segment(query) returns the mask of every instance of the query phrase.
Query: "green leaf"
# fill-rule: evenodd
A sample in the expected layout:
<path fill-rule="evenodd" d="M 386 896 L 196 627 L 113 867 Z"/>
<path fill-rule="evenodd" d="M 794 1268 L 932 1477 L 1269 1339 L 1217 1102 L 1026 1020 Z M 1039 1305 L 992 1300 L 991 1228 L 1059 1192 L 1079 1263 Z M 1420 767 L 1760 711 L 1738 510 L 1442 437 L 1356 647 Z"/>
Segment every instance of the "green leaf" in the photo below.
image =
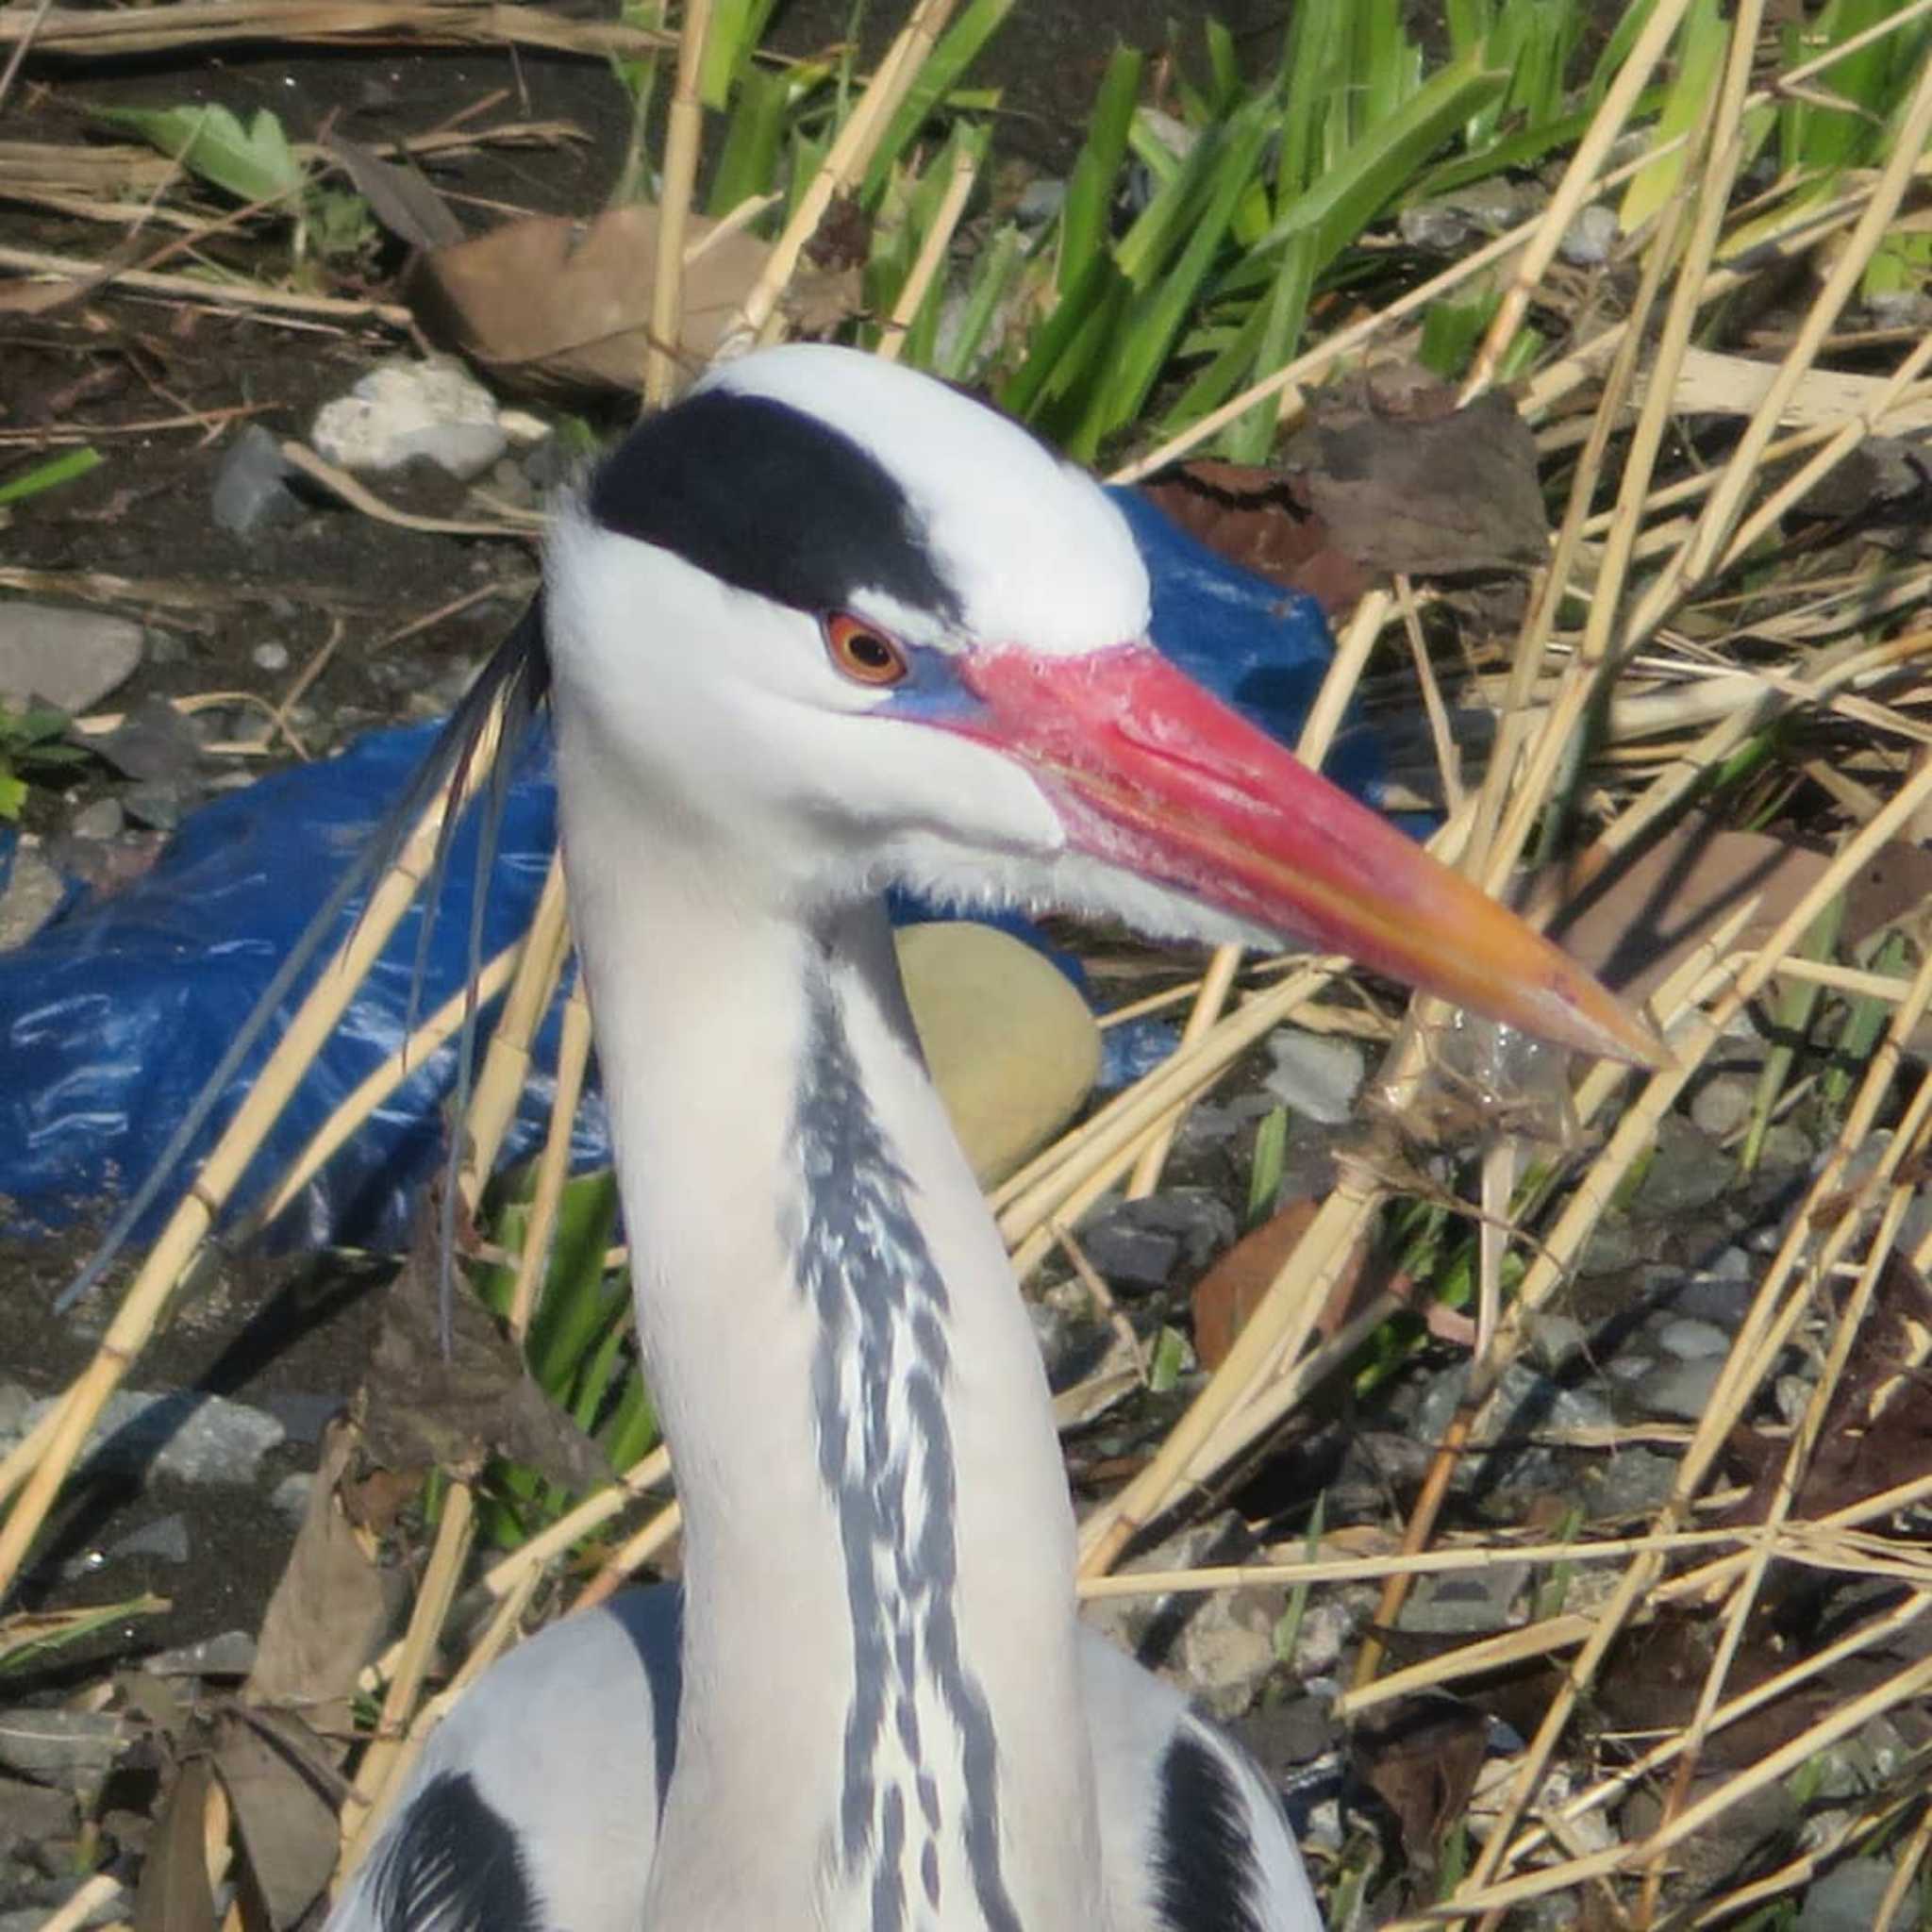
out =
<path fill-rule="evenodd" d="M 8 762 L 4 756 L 0 756 L 0 819 L 11 821 L 18 819 L 26 800 L 28 789 L 26 783 L 13 773 Z"/>
<path fill-rule="evenodd" d="M 713 9 L 699 65 L 698 92 L 703 107 L 718 112 L 726 108 L 734 84 L 752 75 L 752 58 L 761 42 L 775 0 L 713 0 Z"/>
<path fill-rule="evenodd" d="M 972 0 L 927 57 L 869 165 L 858 193 L 862 205 L 871 208 L 882 192 L 891 167 L 925 121 L 950 92 L 1010 10 L 1015 0 Z"/>
<path fill-rule="evenodd" d="M 1728 44 L 1730 25 L 1720 16 L 1717 0 L 1694 0 L 1681 25 L 1676 47 L 1675 70 L 1657 128 L 1655 140 L 1659 144 L 1681 135 L 1690 135 L 1707 119 Z M 1677 193 L 1697 153 L 1694 140 L 1642 167 L 1626 185 L 1618 214 L 1622 232 L 1632 233 Z"/>
<path fill-rule="evenodd" d="M 1185 1338 L 1172 1325 L 1163 1325 L 1156 1338 L 1148 1371 L 1148 1386 L 1154 1393 L 1166 1393 L 1176 1386 L 1188 1360 L 1189 1347 Z"/>
<path fill-rule="evenodd" d="M 267 108 L 259 109 L 247 129 L 226 107 L 213 105 L 163 109 L 116 108 L 98 110 L 110 122 L 128 128 L 209 183 L 249 204 L 299 196 L 306 179 L 277 118 Z"/>
<path fill-rule="evenodd" d="M 105 458 L 92 447 L 80 447 L 48 459 L 0 485 L 0 508 L 25 501 L 86 475 L 101 465 Z"/>
<path fill-rule="evenodd" d="M 1074 168 L 1062 211 L 1057 284 L 1062 293 L 1086 273 L 1105 240 L 1115 183 L 1125 153 L 1144 62 L 1138 49 L 1120 46 L 1111 57 L 1088 127 L 1087 136 Z"/>
<path fill-rule="evenodd" d="M 752 65 L 745 70 L 727 125 L 724 143 L 712 177 L 707 204 L 709 214 L 722 218 L 747 199 L 766 192 L 775 176 L 791 92 L 787 77 Z"/>
<path fill-rule="evenodd" d="M 1296 233 L 1316 233 L 1318 263 L 1324 263 L 1355 239 L 1384 207 L 1397 199 L 1424 161 L 1485 102 L 1507 86 L 1509 75 L 1484 68 L 1480 56 L 1472 56 L 1445 67 L 1426 81 L 1397 113 L 1374 128 L 1297 198 L 1259 246 L 1278 246 Z"/>

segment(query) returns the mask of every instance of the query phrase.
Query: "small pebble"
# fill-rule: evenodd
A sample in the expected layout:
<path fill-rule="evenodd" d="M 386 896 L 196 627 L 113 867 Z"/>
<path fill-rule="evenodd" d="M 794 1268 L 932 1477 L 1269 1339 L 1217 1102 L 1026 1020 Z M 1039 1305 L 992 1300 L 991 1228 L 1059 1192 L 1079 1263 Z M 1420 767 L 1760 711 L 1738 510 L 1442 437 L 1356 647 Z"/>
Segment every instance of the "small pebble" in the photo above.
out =
<path fill-rule="evenodd" d="M 1269 1035 L 1266 1045 L 1274 1065 L 1264 1083 L 1269 1091 L 1292 1110 L 1324 1125 L 1339 1125 L 1352 1118 L 1355 1100 L 1364 1076 L 1365 1063 L 1360 1044 L 1345 1038 L 1314 1034 L 1285 1026 Z"/>
<path fill-rule="evenodd" d="M 286 670 L 291 660 L 287 647 L 278 641 L 272 641 L 257 645 L 251 654 L 252 660 L 257 667 L 266 672 L 278 673 Z"/>
<path fill-rule="evenodd" d="M 1663 1419 L 1694 1423 L 1701 1421 L 1708 1407 L 1724 1364 L 1718 1357 L 1695 1361 L 1665 1362 L 1636 1384 L 1632 1391 L 1634 1400 L 1642 1411 Z"/>
<path fill-rule="evenodd" d="M 1684 1361 L 1694 1361 L 1727 1355 L 1731 1340 L 1723 1329 L 1707 1322 L 1679 1317 L 1665 1323 L 1658 1332 L 1657 1341 L 1668 1353 Z"/>
<path fill-rule="evenodd" d="M 1755 1106 L 1755 1083 L 1740 1076 L 1721 1074 L 1705 1082 L 1690 1102 L 1690 1112 L 1691 1120 L 1702 1132 L 1721 1141 L 1742 1127 L 1750 1118 Z"/>
<path fill-rule="evenodd" d="M 211 516 L 218 528 L 245 539 L 275 525 L 294 522 L 304 514 L 304 503 L 289 486 L 295 470 L 282 455 L 278 440 L 259 424 L 246 425 L 225 450 L 211 492 Z"/>
<path fill-rule="evenodd" d="M 105 840 L 117 837 L 125 826 L 125 813 L 118 799 L 110 796 L 95 799 L 76 812 L 69 823 L 68 830 L 77 839 Z"/>
<path fill-rule="evenodd" d="M 1557 249 L 1562 258 L 1573 265 L 1590 267 L 1601 266 L 1608 260 L 1618 236 L 1619 225 L 1615 210 L 1600 204 L 1584 208 L 1562 235 Z"/>

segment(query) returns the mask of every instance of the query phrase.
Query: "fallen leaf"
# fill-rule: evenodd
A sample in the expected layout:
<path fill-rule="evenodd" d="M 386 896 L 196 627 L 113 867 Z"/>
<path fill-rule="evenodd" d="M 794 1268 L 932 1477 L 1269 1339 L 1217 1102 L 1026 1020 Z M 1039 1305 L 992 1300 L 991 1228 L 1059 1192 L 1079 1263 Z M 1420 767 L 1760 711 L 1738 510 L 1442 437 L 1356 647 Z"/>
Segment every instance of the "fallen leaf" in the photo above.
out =
<path fill-rule="evenodd" d="M 1548 557 L 1548 529 L 1532 436 L 1507 395 L 1492 391 L 1463 408 L 1454 408 L 1454 392 L 1423 373 L 1396 368 L 1322 391 L 1311 398 L 1306 425 L 1283 452 L 1281 470 L 1332 533 L 1332 542 L 1366 572 L 1456 575 L 1540 564 Z"/>
<path fill-rule="evenodd" d="M 443 1346 L 437 1220 L 434 1212 L 423 1215 L 412 1250 L 386 1295 L 381 1326 L 362 1392 L 361 1422 L 368 1454 L 391 1471 L 441 1467 L 458 1474 L 475 1474 L 492 1454 L 506 1455 L 569 1491 L 582 1491 L 611 1479 L 608 1459 L 572 1419 L 551 1402 L 529 1374 L 520 1348 L 504 1334 L 482 1303 L 462 1290 L 452 1297 L 449 1348 Z"/>
<path fill-rule="evenodd" d="M 213 1778 L 207 1760 L 196 1757 L 181 1766 L 150 1837 L 136 1893 L 132 1920 L 134 1932 L 200 1932 L 216 1924 L 216 1907 L 208 1872 L 206 1811 Z"/>
<path fill-rule="evenodd" d="M 1707 814 L 1690 814 L 1628 864 L 1619 865 L 1578 891 L 1549 925 L 1552 937 L 1607 985 L 1630 998 L 1641 998 L 1657 987 L 1740 905 L 1755 895 L 1759 903 L 1734 945 L 1742 950 L 1761 944 L 1813 886 L 1830 861 L 1826 856 L 1761 834 L 1730 830 Z"/>
<path fill-rule="evenodd" d="M 1388 1806 L 1397 1821 L 1409 1861 L 1424 1870 L 1434 1870 L 1444 1833 L 1463 1815 L 1486 1753 L 1487 1723 L 1478 1710 L 1448 1697 L 1400 1699 L 1359 1723 L 1351 1735 L 1351 1752 L 1357 1774 Z"/>
<path fill-rule="evenodd" d="M 433 248 L 456 245 L 466 239 L 466 231 L 458 216 L 413 160 L 405 165 L 391 162 L 332 129 L 322 143 L 340 163 L 381 226 L 412 247 Z"/>
<path fill-rule="evenodd" d="M 1164 470 L 1142 485 L 1142 491 L 1189 534 L 1222 556 L 1283 587 L 1315 597 L 1331 618 L 1351 608 L 1372 586 L 1373 576 L 1337 544 L 1326 523 L 1312 509 L 1301 483 L 1268 467 L 1200 458 Z"/>
<path fill-rule="evenodd" d="M 315 1748 L 298 1736 L 283 1748 L 268 1727 L 274 1721 L 230 1709 L 222 1717 L 211 1762 L 226 1794 L 249 1875 L 272 1932 L 294 1924 L 322 1895 L 333 1873 L 341 1845 L 335 1807 L 303 1768 L 301 1759 Z"/>
<path fill-rule="evenodd" d="M 608 210 L 588 223 L 551 215 L 517 220 L 477 238 L 429 250 L 416 258 L 404 279 L 404 294 L 429 339 L 459 352 L 504 383 L 555 398 L 635 389 L 641 383 L 648 341 L 658 229 L 657 208 L 633 204 Z M 709 361 L 744 297 L 771 261 L 771 245 L 741 228 L 706 240 L 714 225 L 693 217 L 689 245 L 706 244 L 687 258 L 678 352 L 694 366 Z M 817 333 L 857 308 L 860 300 L 856 271 L 807 269 L 795 278 L 785 306 L 804 333 Z"/>
<path fill-rule="evenodd" d="M 1229 1248 L 1198 1281 L 1192 1294 L 1193 1342 L 1202 1368 L 1212 1371 L 1224 1360 L 1237 1337 L 1314 1220 L 1318 1205 L 1310 1199 L 1291 1200 Z"/>
<path fill-rule="evenodd" d="M 356 1449 L 358 1435 L 351 1424 L 337 1423 L 328 1427 L 320 1468 L 310 1488 L 307 1513 L 263 1618 L 255 1664 L 243 1690 L 244 1699 L 254 1705 L 299 1709 L 320 1729 L 348 1731 L 360 1672 L 385 1638 L 391 1622 L 401 1571 L 384 1572 L 337 1504 L 336 1488 Z"/>

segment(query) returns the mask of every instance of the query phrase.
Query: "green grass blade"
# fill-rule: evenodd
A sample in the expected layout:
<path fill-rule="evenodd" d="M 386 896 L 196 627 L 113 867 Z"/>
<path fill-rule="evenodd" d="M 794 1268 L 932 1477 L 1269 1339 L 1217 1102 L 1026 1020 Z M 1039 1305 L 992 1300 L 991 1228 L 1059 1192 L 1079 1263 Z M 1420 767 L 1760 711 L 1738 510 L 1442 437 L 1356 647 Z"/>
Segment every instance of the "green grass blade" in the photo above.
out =
<path fill-rule="evenodd" d="M 105 459 L 95 449 L 84 446 L 44 460 L 25 472 L 0 484 L 0 508 L 21 503 L 83 476 L 100 466 Z"/>
<path fill-rule="evenodd" d="M 746 199 L 767 192 L 775 178 L 791 93 L 789 78 L 751 65 L 745 69 L 727 125 L 724 142 L 712 178 L 707 203 L 708 213 L 722 218 Z"/>
<path fill-rule="evenodd" d="M 1374 129 L 1297 199 L 1260 245 L 1267 248 L 1285 243 L 1293 234 L 1315 232 L 1319 267 L 1351 242 L 1383 208 L 1396 199 L 1433 152 L 1452 137 L 1478 107 L 1507 87 L 1508 75 L 1485 68 L 1474 55 L 1443 68 L 1424 84 L 1397 113 Z"/>
<path fill-rule="evenodd" d="M 1659 143 L 1691 132 L 1707 118 L 1728 43 L 1730 27 L 1718 11 L 1718 0 L 1694 0 L 1681 25 L 1675 50 L 1675 70 L 1655 134 Z M 1633 232 L 1680 192 L 1694 156 L 1694 144 L 1686 144 L 1642 167 L 1627 185 L 1618 212 L 1624 233 Z"/>
<path fill-rule="evenodd" d="M 883 193 L 891 168 L 922 126 L 952 91 L 1010 10 L 1014 0 L 974 0 L 940 39 L 897 111 L 868 168 L 859 191 L 859 201 L 870 209 Z"/>
<path fill-rule="evenodd" d="M 1121 46 L 1110 58 L 1090 122 L 1087 136 L 1071 175 L 1061 219 L 1057 284 L 1063 292 L 1089 272 L 1091 262 L 1105 242 L 1114 188 L 1125 152 L 1143 70 L 1143 58 L 1138 49 Z"/>

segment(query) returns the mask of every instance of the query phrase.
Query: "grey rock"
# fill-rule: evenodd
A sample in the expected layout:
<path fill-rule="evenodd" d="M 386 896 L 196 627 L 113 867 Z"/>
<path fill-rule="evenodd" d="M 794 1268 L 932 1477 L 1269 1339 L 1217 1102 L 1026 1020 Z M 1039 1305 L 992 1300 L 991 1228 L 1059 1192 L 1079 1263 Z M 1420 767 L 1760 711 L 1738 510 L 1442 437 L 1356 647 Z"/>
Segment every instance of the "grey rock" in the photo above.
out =
<path fill-rule="evenodd" d="M 1511 1625 L 1516 1601 L 1529 1581 L 1532 1567 L 1526 1562 L 1503 1562 L 1467 1573 L 1423 1576 L 1403 1607 L 1399 1626 L 1407 1631 L 1430 1634 L 1490 1634 Z"/>
<path fill-rule="evenodd" d="M 298 1524 L 305 1518 L 314 1480 L 313 1473 L 297 1472 L 285 1477 L 273 1489 L 269 1499 L 271 1507 L 280 1516 Z"/>
<path fill-rule="evenodd" d="M 1684 1317 L 1676 1317 L 1666 1322 L 1657 1329 L 1657 1341 L 1667 1353 L 1682 1361 L 1700 1361 L 1727 1355 L 1731 1337 L 1722 1328 L 1708 1322 Z"/>
<path fill-rule="evenodd" d="M 18 707 L 37 699 L 71 714 L 90 710 L 128 677 L 142 659 L 143 633 L 140 625 L 101 612 L 16 600 L 0 601 L 0 697 Z"/>
<path fill-rule="evenodd" d="M 1714 1325 L 1729 1334 L 1742 1322 L 1756 1294 L 1757 1269 L 1751 1256 L 1733 1245 L 1721 1252 L 1711 1268 L 1690 1274 L 1672 1298 L 1672 1306 L 1679 1315 Z"/>
<path fill-rule="evenodd" d="M 211 492 L 211 515 L 218 527 L 243 539 L 274 525 L 295 521 L 303 515 L 305 505 L 289 484 L 297 473 L 282 455 L 278 439 L 258 423 L 245 426 L 224 452 Z"/>
<path fill-rule="evenodd" d="M 357 383 L 351 394 L 322 406 L 310 432 L 316 447 L 327 459 L 352 471 L 390 472 L 422 457 L 463 480 L 482 474 L 504 454 L 508 444 L 492 398 L 458 363 L 440 358 L 420 361 L 398 359 L 378 365 Z"/>
<path fill-rule="evenodd" d="M 190 794 L 179 783 L 168 780 L 143 781 L 129 787 L 122 796 L 126 813 L 141 824 L 157 831 L 172 831 L 177 827 L 191 801 Z"/>
<path fill-rule="evenodd" d="M 1167 1285 L 1178 1262 L 1181 1243 L 1175 1237 L 1124 1224 L 1090 1227 L 1081 1236 L 1082 1247 L 1091 1264 L 1113 1289 L 1156 1291 Z"/>
<path fill-rule="evenodd" d="M 69 822 L 68 830 L 74 837 L 99 841 L 116 838 L 125 826 L 125 813 L 119 800 L 113 797 L 103 797 L 92 801 L 76 812 Z"/>
<path fill-rule="evenodd" d="M 282 1424 L 290 1442 L 308 1444 L 319 1442 L 327 1424 L 345 1406 L 344 1398 L 335 1394 L 302 1391 L 267 1391 L 259 1396 L 259 1407 Z"/>
<path fill-rule="evenodd" d="M 175 1511 L 139 1527 L 108 1547 L 106 1553 L 108 1561 L 143 1557 L 184 1566 L 191 1558 L 192 1543 L 186 1517 Z"/>
<path fill-rule="evenodd" d="M 257 645 L 251 654 L 251 660 L 259 669 L 274 674 L 286 670 L 291 660 L 287 646 L 278 641 L 271 640 Z"/>
<path fill-rule="evenodd" d="M 1529 1341 L 1539 1361 L 1546 1370 L 1557 1370 L 1584 1351 L 1589 1335 L 1582 1323 L 1568 1315 L 1540 1310 L 1529 1315 L 1526 1324 Z"/>
<path fill-rule="evenodd" d="M 13 1707 L 0 1709 L 0 1766 L 17 1774 L 74 1789 L 100 1779 L 114 1763 L 129 1736 L 121 1719 L 113 1714 L 65 1709 Z"/>
<path fill-rule="evenodd" d="M 142 1392 L 122 1391 L 111 1396 L 82 1457 L 84 1470 L 138 1476 L 158 1474 L 191 1482 L 217 1485 L 252 1485 L 257 1478 L 262 1458 L 287 1439 L 282 1424 L 260 1410 L 225 1397 L 195 1391 Z M 54 1398 L 28 1404 L 20 1426 L 8 1432 L 14 1439 L 31 1428 Z"/>
<path fill-rule="evenodd" d="M 244 1676 L 253 1669 L 257 1654 L 257 1640 L 250 1633 L 238 1629 L 217 1634 L 191 1644 L 166 1650 L 148 1658 L 142 1667 L 151 1674 L 162 1676 Z"/>
<path fill-rule="evenodd" d="M 1607 1518 L 1649 1515 L 1670 1496 L 1675 1485 L 1678 1466 L 1674 1458 L 1641 1447 L 1620 1448 L 1604 1462 L 1584 1492 L 1590 1515 Z"/>
<path fill-rule="evenodd" d="M 1870 1932 L 1878 1922 L 1878 1909 L 1892 1875 L 1890 1863 L 1877 1858 L 1855 1858 L 1837 1865 L 1810 1887 L 1794 1923 L 1794 1932 Z"/>
<path fill-rule="evenodd" d="M 1578 1273 L 1585 1276 L 1623 1273 L 1643 1259 L 1642 1247 L 1627 1214 L 1614 1212 L 1605 1216 L 1598 1224 L 1586 1244 L 1578 1262 Z"/>
<path fill-rule="evenodd" d="M 1268 1091 L 1294 1111 L 1325 1125 L 1339 1125 L 1352 1118 L 1356 1098 L 1364 1078 L 1365 1061 L 1360 1044 L 1344 1037 L 1318 1035 L 1285 1025 L 1270 1035 L 1265 1044 L 1274 1065 L 1263 1083 Z"/>
<path fill-rule="evenodd" d="M 79 1816 L 75 1799 L 71 1792 L 10 1778 L 0 1779 L 0 1857 L 18 1848 L 29 1848 L 73 1833 Z"/>
<path fill-rule="evenodd" d="M 37 841 L 30 844 L 25 838 L 17 845 L 0 894 L 0 951 L 23 944 L 42 927 L 59 907 L 66 889 L 58 870 L 46 858 Z"/>
<path fill-rule="evenodd" d="M 1247 1709 L 1276 1663 L 1273 1634 L 1287 1601 L 1284 1591 L 1257 1588 L 1137 1598 L 1106 1598 L 1086 1606 L 1084 1615 L 1148 1665 L 1171 1674 L 1224 1721 Z M 1237 1564 L 1253 1559 L 1257 1549 L 1244 1524 L 1232 1511 L 1191 1526 L 1124 1566 L 1130 1571 L 1167 1571 Z"/>
<path fill-rule="evenodd" d="M 1014 205 L 1013 220 L 1024 228 L 1037 228 L 1044 225 L 1054 218 L 1064 205 L 1068 190 L 1066 181 L 1050 177 L 1036 177 L 1023 189 Z"/>
<path fill-rule="evenodd" d="M 1558 251 L 1563 259 L 1573 265 L 1590 267 L 1600 266 L 1607 261 L 1618 236 L 1619 225 L 1615 210 L 1604 205 L 1591 205 L 1581 209 L 1560 239 Z"/>
<path fill-rule="evenodd" d="M 1720 1358 L 1707 1358 L 1695 1361 L 1673 1361 L 1658 1366 L 1634 1385 L 1631 1393 L 1637 1407 L 1645 1413 L 1664 1419 L 1695 1423 L 1700 1421 L 1707 1408 L 1724 1364 Z"/>
<path fill-rule="evenodd" d="M 1200 1269 L 1234 1241 L 1237 1228 L 1232 1209 L 1216 1195 L 1204 1189 L 1176 1188 L 1136 1201 L 1114 1203 L 1097 1215 L 1081 1234 L 1082 1246 L 1091 1263 L 1113 1287 L 1149 1291 L 1167 1286 L 1180 1265 Z"/>
<path fill-rule="evenodd" d="M 1694 1094 L 1688 1110 L 1694 1124 L 1705 1134 L 1720 1141 L 1744 1126 L 1755 1108 L 1756 1081 L 1735 1074 L 1718 1074 L 1706 1081 Z"/>
<path fill-rule="evenodd" d="M 1506 1369 L 1499 1388 L 1498 1407 L 1507 1430 L 1587 1430 L 1612 1426 L 1615 1416 L 1606 1396 L 1586 1382 L 1572 1386 L 1538 1373 L 1529 1363 L 1516 1360 Z"/>
<path fill-rule="evenodd" d="M 1707 1207 L 1723 1196 L 1736 1182 L 1737 1162 L 1683 1116 L 1668 1115 L 1659 1124 L 1657 1150 L 1631 1206 L 1631 1220 L 1640 1226 L 1649 1220 L 1684 1216 Z"/>

